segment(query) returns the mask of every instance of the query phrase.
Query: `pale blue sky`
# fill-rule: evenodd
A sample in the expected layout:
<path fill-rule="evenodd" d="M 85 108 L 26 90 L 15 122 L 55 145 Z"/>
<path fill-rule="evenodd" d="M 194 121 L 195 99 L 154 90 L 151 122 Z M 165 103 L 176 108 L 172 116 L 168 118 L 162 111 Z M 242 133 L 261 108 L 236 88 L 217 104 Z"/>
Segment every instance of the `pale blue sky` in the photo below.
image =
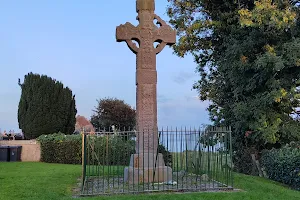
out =
<path fill-rule="evenodd" d="M 17 110 L 21 91 L 17 83 L 19 77 L 23 82 L 24 75 L 30 72 L 44 74 L 63 82 L 64 85 L 70 87 L 76 96 L 76 103 L 79 114 L 90 118 L 93 109 L 96 104 L 96 99 L 106 97 L 117 97 L 135 107 L 135 55 L 130 51 L 125 43 L 117 43 L 115 39 L 115 27 L 128 21 L 137 26 L 135 7 L 135 0 L 117 0 L 113 1 L 95 0 L 20 0 L 16 1 L 6 0 L 0 0 L 0 65 L 1 73 L 0 96 L 0 126 L 2 130 L 18 129 Z M 171 48 L 167 47 L 157 57 L 158 83 L 158 116 L 159 126 L 198 126 L 203 123 L 209 123 L 208 115 L 205 109 L 208 104 L 197 99 L 197 92 L 192 89 L 192 85 L 199 77 L 195 72 L 195 64 L 191 56 L 182 59 L 173 54 Z M 163 20 L 169 21 L 166 12 L 167 0 L 156 0 L 156 13 L 161 16 Z"/>

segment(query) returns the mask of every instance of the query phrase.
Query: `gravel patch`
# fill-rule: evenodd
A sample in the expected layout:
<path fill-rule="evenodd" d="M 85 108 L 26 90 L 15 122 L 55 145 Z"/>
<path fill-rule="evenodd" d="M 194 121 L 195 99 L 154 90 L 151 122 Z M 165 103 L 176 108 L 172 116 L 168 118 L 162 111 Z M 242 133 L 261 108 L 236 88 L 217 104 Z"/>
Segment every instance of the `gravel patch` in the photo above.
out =
<path fill-rule="evenodd" d="M 161 192 L 165 191 L 172 192 L 198 191 L 209 191 L 228 190 L 232 189 L 216 181 L 212 180 L 207 180 L 207 176 L 202 176 L 192 175 L 186 175 L 183 177 L 178 177 L 173 175 L 173 182 L 167 183 L 149 183 L 131 184 L 125 183 L 123 177 L 88 177 L 85 183 L 84 190 L 81 195 L 85 195 L 114 194 L 139 193 L 146 192 Z"/>

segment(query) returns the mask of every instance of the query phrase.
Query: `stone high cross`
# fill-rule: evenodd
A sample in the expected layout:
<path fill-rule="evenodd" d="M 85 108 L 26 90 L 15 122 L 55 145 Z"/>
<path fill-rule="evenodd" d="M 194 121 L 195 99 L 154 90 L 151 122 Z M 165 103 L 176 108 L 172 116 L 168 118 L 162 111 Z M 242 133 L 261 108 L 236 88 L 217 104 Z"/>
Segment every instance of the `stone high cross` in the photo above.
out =
<path fill-rule="evenodd" d="M 137 120 L 137 131 L 141 137 L 141 132 L 157 133 L 157 82 L 156 59 L 156 54 L 160 53 L 166 45 L 173 45 L 176 41 L 176 32 L 159 17 L 155 13 L 154 15 L 155 5 L 154 0 L 136 0 L 136 10 L 138 14 L 137 20 L 139 21 L 139 25 L 136 27 L 129 23 L 128 22 L 123 25 L 118 26 L 116 30 L 116 38 L 118 42 L 125 41 L 132 52 L 136 54 L 136 98 Z M 146 137 L 140 141 L 145 141 L 144 147 L 144 151 L 153 150 L 154 146 L 148 147 L 148 142 L 146 142 L 147 138 Z M 154 24 L 154 20 L 157 20 L 158 27 Z M 155 48 L 154 46 L 155 41 L 159 43 Z M 136 41 L 140 46 L 138 47 L 133 41 Z M 152 134 L 149 138 L 153 138 Z M 137 151 L 141 150 L 141 146 Z"/>
<path fill-rule="evenodd" d="M 156 59 L 156 55 L 161 52 L 166 45 L 173 45 L 176 41 L 176 31 L 169 26 L 158 16 L 154 12 L 155 8 L 155 4 L 154 0 L 136 0 L 136 10 L 138 14 L 137 19 L 139 21 L 139 25 L 135 26 L 128 22 L 123 25 L 118 26 L 116 29 L 116 36 L 117 42 L 121 42 L 125 41 L 130 49 L 136 56 L 136 94 L 137 124 L 137 145 L 136 147 L 137 155 L 133 156 L 131 160 L 136 160 L 136 164 L 141 158 L 141 153 L 146 157 L 145 152 L 149 158 L 149 154 L 156 156 L 158 139 L 157 128 L 157 82 Z M 154 25 L 154 20 L 156 20 L 158 26 Z M 148 164 L 147 168 L 151 168 L 152 164 Z M 154 45 L 155 42 L 159 43 L 155 48 Z M 134 42 L 134 41 L 138 43 L 138 47 Z M 160 159 L 161 155 L 159 155 L 157 159 Z M 139 162 L 139 167 L 142 167 Z"/>

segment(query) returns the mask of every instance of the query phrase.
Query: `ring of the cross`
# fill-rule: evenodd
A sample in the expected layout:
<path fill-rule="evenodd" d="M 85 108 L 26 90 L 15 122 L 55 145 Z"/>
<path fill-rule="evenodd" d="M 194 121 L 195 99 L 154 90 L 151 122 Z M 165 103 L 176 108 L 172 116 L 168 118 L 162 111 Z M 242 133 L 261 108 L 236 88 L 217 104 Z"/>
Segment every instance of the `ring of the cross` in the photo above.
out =
<path fill-rule="evenodd" d="M 139 49 L 133 41 L 132 43 L 132 40 L 127 39 L 126 41 L 127 45 L 133 53 L 137 53 Z"/>
<path fill-rule="evenodd" d="M 167 44 L 168 43 L 162 42 L 160 43 L 159 43 L 155 49 L 155 53 L 158 54 L 162 51 Z"/>
<path fill-rule="evenodd" d="M 161 19 L 158 15 L 154 14 L 154 19 L 158 20 L 157 21 L 157 25 L 158 24 L 161 26 L 167 25 L 165 21 Z"/>

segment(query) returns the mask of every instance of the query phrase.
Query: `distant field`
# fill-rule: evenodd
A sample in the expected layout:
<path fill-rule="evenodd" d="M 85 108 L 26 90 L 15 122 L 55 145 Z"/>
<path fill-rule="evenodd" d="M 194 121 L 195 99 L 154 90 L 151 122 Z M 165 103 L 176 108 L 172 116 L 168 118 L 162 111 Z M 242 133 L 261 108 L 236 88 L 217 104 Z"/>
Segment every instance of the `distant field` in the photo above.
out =
<path fill-rule="evenodd" d="M 221 170 L 223 168 L 230 167 L 232 166 L 230 156 L 229 154 L 225 154 L 212 152 L 187 151 L 189 152 L 172 153 L 172 157 L 174 165 L 173 164 L 173 169 L 176 171 L 184 169 L 190 171 L 192 171 L 197 167 L 204 171 L 202 172 L 206 172 L 209 170 L 217 169 Z"/>
<path fill-rule="evenodd" d="M 232 167 L 231 158 L 230 160 L 230 155 L 212 152 L 204 152 L 190 151 L 185 152 L 177 153 L 172 153 L 173 165 L 172 167 L 175 172 L 183 170 L 188 171 L 186 172 L 199 175 L 206 174 L 211 178 L 220 182 L 228 184 L 231 180 L 230 176 L 231 172 L 230 168 Z"/>

